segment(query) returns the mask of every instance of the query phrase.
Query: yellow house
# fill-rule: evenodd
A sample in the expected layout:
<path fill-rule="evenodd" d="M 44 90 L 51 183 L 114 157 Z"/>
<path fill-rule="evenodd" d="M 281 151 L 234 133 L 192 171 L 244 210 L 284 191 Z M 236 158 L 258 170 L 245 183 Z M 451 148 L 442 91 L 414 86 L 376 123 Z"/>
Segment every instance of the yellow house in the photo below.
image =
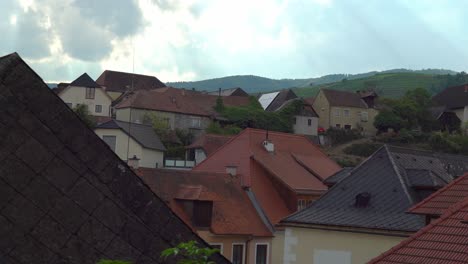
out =
<path fill-rule="evenodd" d="M 359 129 L 366 135 L 374 135 L 377 131 L 373 124 L 375 116 L 379 113 L 374 107 L 374 99 L 378 96 L 373 92 L 356 92 L 356 93 L 344 91 L 321 89 L 315 99 L 312 106 L 318 114 L 319 117 L 318 126 L 327 129 L 333 127 L 348 129 Z"/>
<path fill-rule="evenodd" d="M 308 207 L 282 220 L 280 224 L 285 228 L 283 258 L 283 263 L 288 264 L 302 263 L 321 264 L 335 263 L 340 264 L 362 264 L 381 254 L 416 232 L 426 224 L 425 216 L 407 214 L 407 210 L 427 196 L 451 181 L 455 178 L 444 164 L 452 164 L 456 158 L 452 157 L 448 159 L 430 152 L 387 146 L 383 146 L 364 162 L 352 170 L 347 169 L 328 178 L 326 182 L 333 183 L 328 192 Z"/>
<path fill-rule="evenodd" d="M 154 168 L 163 167 L 165 147 L 151 126 L 129 123 L 115 120 L 111 120 L 97 126 L 94 131 L 102 139 L 106 142 L 109 146 L 122 160 L 127 161 L 132 158 L 136 157 L 139 161 L 139 167 Z"/>
<path fill-rule="evenodd" d="M 101 86 L 94 82 L 88 74 L 84 73 L 65 88 L 58 93 L 58 95 L 69 107 L 73 108 L 79 105 L 86 105 L 88 110 L 91 115 L 96 116 L 110 116 L 111 112 L 110 110 L 112 99 Z"/>

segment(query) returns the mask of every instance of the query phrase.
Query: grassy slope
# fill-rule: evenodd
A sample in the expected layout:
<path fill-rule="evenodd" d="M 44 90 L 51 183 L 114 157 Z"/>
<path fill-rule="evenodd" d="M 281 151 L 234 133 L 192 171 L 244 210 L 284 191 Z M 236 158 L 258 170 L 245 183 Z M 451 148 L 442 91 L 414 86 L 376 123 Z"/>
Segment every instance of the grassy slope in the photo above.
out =
<path fill-rule="evenodd" d="M 444 75 L 432 75 L 416 73 L 384 73 L 364 78 L 331 83 L 309 87 L 299 88 L 294 89 L 298 96 L 306 97 L 315 96 L 321 88 L 352 91 L 363 90 L 369 88 L 374 88 L 380 96 L 394 98 L 402 96 L 407 90 L 421 87 L 427 89 L 434 94 L 442 90 L 447 85 L 447 77 Z"/>

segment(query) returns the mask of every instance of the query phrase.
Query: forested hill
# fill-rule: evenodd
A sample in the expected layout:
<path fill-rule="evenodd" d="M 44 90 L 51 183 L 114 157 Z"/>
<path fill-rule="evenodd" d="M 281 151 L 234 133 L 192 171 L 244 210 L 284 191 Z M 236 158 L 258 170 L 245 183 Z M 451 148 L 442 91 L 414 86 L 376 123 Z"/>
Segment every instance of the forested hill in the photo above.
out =
<path fill-rule="evenodd" d="M 326 84 L 337 83 L 341 82 L 343 80 L 349 81 L 359 79 L 364 79 L 378 75 L 386 74 L 407 75 L 411 75 L 417 79 L 420 77 L 424 79 L 425 77 L 435 75 L 453 75 L 457 73 L 451 70 L 437 69 L 430 69 L 414 71 L 403 69 L 394 69 L 392 70 L 384 71 L 380 72 L 376 71 L 359 74 L 333 74 L 315 78 L 295 79 L 273 79 L 251 75 L 243 75 L 233 76 L 189 82 L 171 82 L 165 83 L 169 86 L 180 88 L 213 91 L 220 88 L 224 89 L 227 88 L 240 87 L 249 93 L 260 93 L 294 87 L 318 87 Z"/>

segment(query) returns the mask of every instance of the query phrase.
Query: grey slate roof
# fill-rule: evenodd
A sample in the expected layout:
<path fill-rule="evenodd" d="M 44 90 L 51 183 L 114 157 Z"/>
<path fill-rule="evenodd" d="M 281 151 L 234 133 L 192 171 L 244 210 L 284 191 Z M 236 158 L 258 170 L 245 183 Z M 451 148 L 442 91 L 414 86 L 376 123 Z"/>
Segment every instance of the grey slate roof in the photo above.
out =
<path fill-rule="evenodd" d="M 133 263 L 161 263 L 160 251 L 184 241 L 195 240 L 207 245 L 151 191 L 148 186 L 97 137 L 47 86 L 16 53 L 0 58 L 0 263 L 94 263 L 103 258 L 129 260 Z M 229 263 L 222 256 L 216 255 L 214 260 L 218 263 Z M 165 261 L 172 264 L 176 261 Z"/>
<path fill-rule="evenodd" d="M 101 87 L 86 73 L 84 73 L 76 79 L 72 82 L 71 81 L 70 86 L 84 87 L 95 88 Z"/>
<path fill-rule="evenodd" d="M 441 154 L 433 154 L 423 151 L 393 147 L 389 147 L 385 145 L 365 161 L 351 171 L 348 176 L 341 172 L 331 177 L 341 178 L 331 189 L 318 200 L 312 203 L 309 207 L 290 216 L 283 220 L 283 224 L 294 223 L 333 226 L 355 227 L 373 229 L 400 231 L 416 231 L 425 225 L 424 217 L 405 213 L 410 207 L 453 179 L 453 175 L 447 172 L 444 162 L 451 162 L 437 157 Z M 356 195 L 369 192 L 371 198 L 368 206 L 363 208 L 355 207 Z M 457 156 L 457 160 L 465 160 L 466 157 Z"/>
<path fill-rule="evenodd" d="M 223 89 L 220 92 L 219 90 L 215 91 L 208 92 L 208 94 L 214 95 L 227 96 L 249 96 L 247 92 L 245 92 L 242 88 L 238 87 L 233 88 Z"/>
<path fill-rule="evenodd" d="M 165 151 L 166 149 L 159 137 L 151 126 L 141 124 L 131 123 L 115 120 L 111 120 L 96 126 L 96 129 L 120 129 L 139 143 L 144 147 L 150 149 Z"/>
<path fill-rule="evenodd" d="M 468 105 L 468 84 L 464 84 L 457 86 L 449 87 L 445 89 L 433 97 L 432 100 L 435 104 L 440 106 L 444 106 L 448 109 L 453 109 L 462 108 Z"/>
<path fill-rule="evenodd" d="M 344 167 L 342 169 L 326 179 L 324 182 L 328 185 L 333 185 L 340 181 L 349 175 L 350 175 L 350 172 L 355 168 L 353 167 Z"/>
<path fill-rule="evenodd" d="M 266 108 L 265 111 L 273 112 L 276 111 L 281 108 L 284 104 L 293 99 L 298 98 L 296 94 L 290 89 L 285 89 L 287 90 L 281 90 L 278 95 L 274 98 Z"/>
<path fill-rule="evenodd" d="M 331 107 L 332 106 L 344 106 L 360 108 L 369 108 L 365 101 L 361 98 L 360 94 L 352 92 L 336 90 L 323 89 L 321 90 L 326 97 Z"/>

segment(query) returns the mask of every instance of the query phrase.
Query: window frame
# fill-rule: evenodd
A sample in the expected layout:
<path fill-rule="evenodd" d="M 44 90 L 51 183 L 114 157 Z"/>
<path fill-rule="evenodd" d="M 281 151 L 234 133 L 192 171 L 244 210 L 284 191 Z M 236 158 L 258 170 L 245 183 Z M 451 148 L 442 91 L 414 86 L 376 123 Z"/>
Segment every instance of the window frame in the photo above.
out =
<path fill-rule="evenodd" d="M 312 126 L 312 119 L 309 118 L 308 121 L 308 126 Z"/>
<path fill-rule="evenodd" d="M 209 243 L 210 246 L 220 246 L 220 252 L 218 253 L 223 254 L 223 250 L 224 246 L 223 243 Z"/>
<path fill-rule="evenodd" d="M 246 243 L 244 242 L 233 242 L 231 246 L 231 262 L 235 261 L 233 260 L 234 254 L 234 246 L 237 245 L 242 245 L 243 250 L 242 251 L 242 259 L 241 264 L 245 264 L 245 257 Z"/>
<path fill-rule="evenodd" d="M 96 104 L 95 107 L 95 113 L 102 113 L 103 107 L 104 106 L 100 105 Z M 97 109 L 98 107 L 99 105 L 100 111 L 96 111 L 99 109 Z"/>
<path fill-rule="evenodd" d="M 368 112 L 366 111 L 362 111 L 360 114 L 360 118 L 361 122 L 368 122 L 369 120 Z M 365 119 L 364 117 L 365 115 Z"/>
<path fill-rule="evenodd" d="M 191 126 L 189 127 L 194 128 L 201 128 L 201 117 L 192 117 L 190 118 L 191 120 Z"/>
<path fill-rule="evenodd" d="M 260 245 L 266 245 L 266 263 L 268 264 L 269 262 L 269 250 L 270 246 L 269 243 L 265 242 L 257 242 L 259 243 L 255 243 L 255 256 L 254 258 L 255 264 L 257 264 L 257 246 Z"/>
<path fill-rule="evenodd" d="M 341 109 L 339 108 L 335 108 L 334 111 L 334 116 L 336 117 L 340 117 L 341 115 Z"/>
<path fill-rule="evenodd" d="M 350 109 L 343 109 L 343 117 L 350 117 Z"/>
<path fill-rule="evenodd" d="M 95 92 L 96 88 L 92 87 L 86 87 L 85 95 L 85 99 L 95 99 Z"/>

